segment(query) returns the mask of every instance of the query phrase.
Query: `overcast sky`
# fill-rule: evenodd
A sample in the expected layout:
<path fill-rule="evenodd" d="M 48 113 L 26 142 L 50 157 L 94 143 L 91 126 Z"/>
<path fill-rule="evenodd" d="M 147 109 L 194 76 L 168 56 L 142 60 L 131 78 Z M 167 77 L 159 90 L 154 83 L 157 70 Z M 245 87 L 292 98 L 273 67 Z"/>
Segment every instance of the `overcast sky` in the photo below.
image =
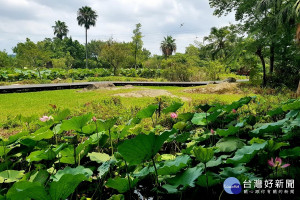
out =
<path fill-rule="evenodd" d="M 83 6 L 89 6 L 96 11 L 99 16 L 95 27 L 91 27 L 88 31 L 88 40 L 96 39 L 105 40 L 111 37 L 118 41 L 130 41 L 135 24 L 139 23 L 143 24 L 141 30 L 143 34 L 144 47 L 151 51 L 154 54 L 161 54 L 159 47 L 164 36 L 171 35 L 176 39 L 177 47 L 177 52 L 184 52 L 186 47 L 191 44 L 196 40 L 202 41 L 203 36 L 208 35 L 212 26 L 220 27 L 228 25 L 230 22 L 234 23 L 234 15 L 220 18 L 212 15 L 213 9 L 209 8 L 208 0 L 0 0 L 0 51 L 5 49 L 8 53 L 12 53 L 12 48 L 19 42 L 24 42 L 27 37 L 36 42 L 48 38 L 54 37 L 52 27 L 57 20 L 65 21 L 70 30 L 68 35 L 84 44 L 85 33 L 83 27 L 78 26 L 76 18 L 78 9 Z M 182 28 L 179 24 L 183 24 Z"/>

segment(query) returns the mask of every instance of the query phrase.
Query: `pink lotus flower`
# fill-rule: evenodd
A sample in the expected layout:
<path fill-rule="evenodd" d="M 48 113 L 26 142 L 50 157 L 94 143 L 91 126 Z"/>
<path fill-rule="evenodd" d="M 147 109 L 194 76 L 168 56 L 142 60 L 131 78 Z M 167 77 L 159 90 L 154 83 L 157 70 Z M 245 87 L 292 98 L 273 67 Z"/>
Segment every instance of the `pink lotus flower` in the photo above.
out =
<path fill-rule="evenodd" d="M 290 164 L 286 164 L 282 165 L 282 159 L 278 157 L 276 157 L 275 159 L 275 163 L 273 158 L 272 158 L 269 160 L 268 161 L 269 166 L 276 168 L 276 167 L 281 168 L 285 168 L 289 166 L 290 166 Z"/>
<path fill-rule="evenodd" d="M 170 117 L 174 119 L 175 119 L 179 116 L 177 114 L 173 112 L 173 113 L 170 114 Z"/>
<path fill-rule="evenodd" d="M 40 118 L 40 121 L 45 122 L 50 120 L 54 118 L 51 116 L 42 116 L 44 117 Z"/>
<path fill-rule="evenodd" d="M 215 132 L 212 128 L 210 131 L 213 135 Z"/>
<path fill-rule="evenodd" d="M 97 120 L 95 116 L 94 115 L 92 119 L 95 123 Z"/>
<path fill-rule="evenodd" d="M 232 112 L 234 113 L 238 112 L 234 109 L 232 109 Z"/>

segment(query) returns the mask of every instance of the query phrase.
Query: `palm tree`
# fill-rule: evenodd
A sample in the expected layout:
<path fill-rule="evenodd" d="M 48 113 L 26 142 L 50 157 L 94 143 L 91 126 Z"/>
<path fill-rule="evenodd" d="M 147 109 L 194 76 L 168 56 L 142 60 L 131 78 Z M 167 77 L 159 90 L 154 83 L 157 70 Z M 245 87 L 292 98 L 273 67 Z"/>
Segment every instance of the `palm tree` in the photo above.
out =
<path fill-rule="evenodd" d="M 227 26 L 220 28 L 212 27 L 209 36 L 207 36 L 203 38 L 203 42 L 207 42 L 206 46 L 208 51 L 210 51 L 211 57 L 212 55 L 212 60 L 214 60 L 218 58 L 225 59 L 229 53 L 229 52 L 233 50 L 230 48 L 235 41 L 236 41 L 235 27 L 233 26 Z"/>
<path fill-rule="evenodd" d="M 86 68 L 88 67 L 88 63 L 87 48 L 87 31 L 90 27 L 91 26 L 95 26 L 96 24 L 96 20 L 98 16 L 95 11 L 90 8 L 92 7 L 85 6 L 81 8 L 80 8 L 77 13 L 77 17 L 78 25 L 83 26 L 85 27 L 86 43 L 85 41 L 86 57 Z"/>
<path fill-rule="evenodd" d="M 176 46 L 175 39 L 172 38 L 172 36 L 166 36 L 168 37 L 164 37 L 164 39 L 161 43 L 160 49 L 161 49 L 163 54 L 166 58 L 170 56 L 174 52 L 176 52 Z"/>
<path fill-rule="evenodd" d="M 63 22 L 59 20 L 57 21 L 55 21 L 55 26 L 52 26 L 52 27 L 54 30 L 54 35 L 56 35 L 56 37 L 62 40 L 63 37 L 68 35 L 66 34 L 69 32 L 68 27 L 65 23 L 66 22 Z"/>

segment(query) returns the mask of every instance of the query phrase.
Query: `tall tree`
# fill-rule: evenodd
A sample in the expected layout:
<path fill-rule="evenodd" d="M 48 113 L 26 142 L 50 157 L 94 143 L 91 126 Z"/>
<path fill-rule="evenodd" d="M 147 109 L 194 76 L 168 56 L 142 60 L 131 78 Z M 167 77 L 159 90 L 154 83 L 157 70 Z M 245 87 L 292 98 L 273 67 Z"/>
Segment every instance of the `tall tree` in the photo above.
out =
<path fill-rule="evenodd" d="M 236 27 L 233 25 L 229 26 L 227 26 L 220 28 L 212 27 L 209 35 L 203 38 L 203 42 L 207 42 L 206 48 L 207 46 L 207 50 L 211 53 L 212 60 L 219 59 L 225 59 L 232 50 L 233 46 L 237 39 L 236 31 Z"/>
<path fill-rule="evenodd" d="M 69 27 L 65 24 L 66 23 L 59 20 L 57 21 L 55 21 L 55 26 L 52 26 L 52 27 L 54 30 L 54 35 L 61 40 L 62 40 L 65 35 L 66 37 L 69 31 L 68 28 Z"/>
<path fill-rule="evenodd" d="M 17 62 L 17 66 L 24 67 L 37 67 L 37 68 L 45 66 L 48 61 L 49 63 L 50 59 L 49 52 L 46 51 L 42 49 L 41 45 L 36 44 L 30 40 L 31 39 L 26 38 L 26 42 L 22 43 L 18 43 L 16 47 L 13 48 L 13 51 L 16 55 Z"/>
<path fill-rule="evenodd" d="M 166 57 L 164 58 L 168 58 L 171 54 L 172 55 L 173 52 L 176 52 L 176 48 L 178 48 L 176 46 L 175 39 L 172 38 L 172 36 L 166 36 L 168 37 L 164 37 L 164 39 L 161 43 L 160 47 L 164 56 Z"/>
<path fill-rule="evenodd" d="M 97 40 L 91 40 L 87 45 L 88 53 L 88 57 L 91 58 L 95 60 L 97 60 L 98 57 L 102 49 L 105 45 L 106 43 L 105 41 Z"/>
<path fill-rule="evenodd" d="M 8 53 L 4 50 L 5 51 L 0 51 L 0 68 L 3 67 L 12 67 L 13 65 L 13 58 L 7 54 Z"/>
<path fill-rule="evenodd" d="M 300 23 L 297 24 L 296 36 L 296 40 L 298 45 L 300 45 Z M 297 0 L 295 4 L 296 11 L 296 15 L 299 16 L 300 10 L 300 0 Z M 296 95 L 297 97 L 300 96 L 300 79 L 299 81 L 297 91 L 296 90 Z"/>
<path fill-rule="evenodd" d="M 235 19 L 242 23 L 244 31 L 249 35 L 255 36 L 255 37 L 264 42 L 263 46 L 259 45 L 254 53 L 261 59 L 262 65 L 264 65 L 261 52 L 268 51 L 265 55 L 269 59 L 270 69 L 270 73 L 276 72 L 275 76 L 268 76 L 272 79 L 277 77 L 276 81 L 267 82 L 272 84 L 276 82 L 278 85 L 282 80 L 286 82 L 293 79 L 284 79 L 288 73 L 290 75 L 296 69 L 295 66 L 299 66 L 299 60 L 297 54 L 294 50 L 295 46 L 293 35 L 297 19 L 295 18 L 294 11 L 294 7 L 296 0 L 284 1 L 286 0 L 260 0 L 256 1 L 242 0 L 209 0 L 210 6 L 215 8 L 214 14 L 220 16 L 225 15 L 231 12 L 235 12 Z M 283 78 L 277 78 L 281 76 Z"/>
<path fill-rule="evenodd" d="M 272 74 L 274 70 L 275 58 L 275 53 L 278 47 L 278 41 L 282 40 L 282 31 L 286 31 L 290 32 L 290 26 L 295 27 L 295 10 L 294 8 L 295 0 L 286 1 L 284 0 L 259 0 L 257 3 L 256 9 L 258 13 L 263 13 L 264 26 L 262 30 L 266 32 L 266 35 L 269 35 L 269 40 L 270 62 L 270 74 Z"/>
<path fill-rule="evenodd" d="M 96 21 L 98 16 L 96 13 L 96 11 L 92 10 L 91 7 L 85 6 L 78 10 L 77 17 L 78 25 L 86 27 L 85 28 L 85 32 L 86 40 L 85 44 L 86 54 L 86 68 L 88 68 L 88 60 L 87 43 L 87 30 L 91 27 L 89 26 L 94 26 L 96 25 Z"/>
<path fill-rule="evenodd" d="M 139 22 L 137 25 L 136 23 L 136 27 L 133 31 L 133 35 L 134 34 L 132 38 L 133 49 L 135 64 L 134 64 L 135 66 L 135 70 L 137 66 L 137 59 L 138 55 L 142 50 L 143 43 L 142 38 L 143 37 L 141 32 L 140 30 L 142 25 Z"/>
<path fill-rule="evenodd" d="M 109 63 L 113 69 L 113 71 L 114 75 L 118 75 L 118 70 L 123 64 L 123 66 L 126 65 L 126 61 L 128 58 L 128 54 L 130 54 L 130 47 L 128 43 L 120 43 L 115 41 L 111 38 L 112 39 L 109 39 L 103 47 L 99 55 L 102 59 Z"/>

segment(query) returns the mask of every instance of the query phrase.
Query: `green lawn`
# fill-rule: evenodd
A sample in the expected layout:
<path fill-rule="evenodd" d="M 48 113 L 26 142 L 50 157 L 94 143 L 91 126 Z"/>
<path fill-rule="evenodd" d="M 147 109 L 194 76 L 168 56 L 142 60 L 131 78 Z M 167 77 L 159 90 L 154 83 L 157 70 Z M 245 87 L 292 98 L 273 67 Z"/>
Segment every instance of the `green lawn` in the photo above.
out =
<path fill-rule="evenodd" d="M 49 104 L 54 104 L 61 108 L 68 108 L 73 111 L 82 109 L 85 104 L 92 102 L 110 99 L 114 94 L 131 92 L 139 90 L 152 89 L 160 89 L 166 90 L 179 97 L 184 97 L 191 100 L 185 103 L 187 108 L 192 102 L 215 101 L 219 101 L 227 103 L 237 100 L 244 95 L 237 95 L 199 94 L 192 94 L 182 91 L 188 88 L 176 87 L 135 87 L 130 89 L 125 89 L 113 90 L 103 89 L 91 91 L 73 90 L 66 90 L 48 91 L 38 92 L 22 93 L 0 94 L 0 109 L 1 113 L 0 117 L 0 121 L 6 120 L 7 116 L 15 116 L 20 114 L 24 116 L 37 115 L 41 115 L 48 111 L 50 108 Z M 128 108 L 136 106 L 143 107 L 154 101 L 154 97 L 119 97 L 123 105 Z"/>

